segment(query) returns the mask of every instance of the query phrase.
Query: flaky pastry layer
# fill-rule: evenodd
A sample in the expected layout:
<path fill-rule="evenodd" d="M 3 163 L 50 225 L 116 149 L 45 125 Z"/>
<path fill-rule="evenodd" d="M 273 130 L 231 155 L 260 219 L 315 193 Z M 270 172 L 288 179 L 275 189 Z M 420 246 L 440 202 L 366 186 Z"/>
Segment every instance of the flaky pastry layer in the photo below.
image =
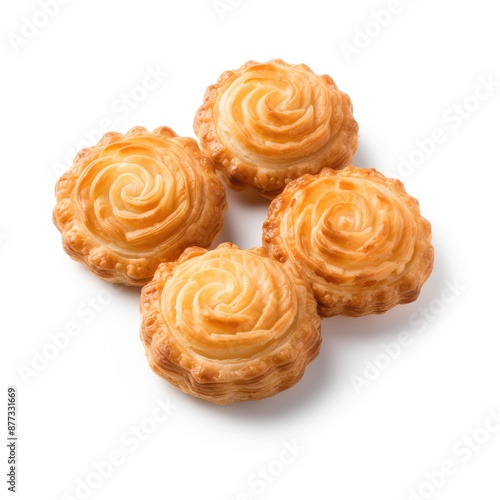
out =
<path fill-rule="evenodd" d="M 96 146 L 81 150 L 76 157 L 72 168 L 59 179 L 56 186 L 57 203 L 53 213 L 53 221 L 62 234 L 64 250 L 74 259 L 83 263 L 98 276 L 112 282 L 118 282 L 130 285 L 142 285 L 150 280 L 160 262 L 166 260 L 175 260 L 185 248 L 194 245 L 208 247 L 221 229 L 226 205 L 225 190 L 215 173 L 213 163 L 199 148 L 194 139 L 178 137 L 170 128 L 160 127 L 151 132 L 142 127 L 136 127 L 124 134 L 107 132 Z"/>
<path fill-rule="evenodd" d="M 250 186 L 270 198 L 279 193 L 289 181 L 307 173 L 317 173 L 324 167 L 339 169 L 349 164 L 356 150 L 358 141 L 358 125 L 352 114 L 352 106 L 349 96 L 338 89 L 332 78 L 327 75 L 316 75 L 306 64 L 290 65 L 278 59 L 261 64 L 251 60 L 237 70 L 223 72 L 216 84 L 208 86 L 204 100 L 195 117 L 194 128 L 203 149 L 211 155 L 231 188 L 242 189 Z"/>
<path fill-rule="evenodd" d="M 210 251 L 195 247 L 187 249 L 176 262 L 160 264 L 152 281 L 142 289 L 141 308 L 142 321 L 141 336 L 150 366 L 157 374 L 188 394 L 219 404 L 226 404 L 244 400 L 254 400 L 269 397 L 296 384 L 303 375 L 306 365 L 317 356 L 321 342 L 320 320 L 312 291 L 293 264 L 282 264 L 267 257 L 263 249 L 242 250 L 230 243 L 225 243 Z"/>
<path fill-rule="evenodd" d="M 434 254 L 431 242 L 431 225 L 420 213 L 418 201 L 406 193 L 401 181 L 387 178 L 375 170 L 351 166 L 339 171 L 325 169 L 318 175 L 306 175 L 290 183 L 270 205 L 268 216 L 263 226 L 263 245 L 271 256 L 281 262 L 291 262 L 298 266 L 312 285 L 321 317 L 338 315 L 358 316 L 374 313 L 382 313 L 396 305 L 416 300 L 424 283 L 432 271 Z"/>

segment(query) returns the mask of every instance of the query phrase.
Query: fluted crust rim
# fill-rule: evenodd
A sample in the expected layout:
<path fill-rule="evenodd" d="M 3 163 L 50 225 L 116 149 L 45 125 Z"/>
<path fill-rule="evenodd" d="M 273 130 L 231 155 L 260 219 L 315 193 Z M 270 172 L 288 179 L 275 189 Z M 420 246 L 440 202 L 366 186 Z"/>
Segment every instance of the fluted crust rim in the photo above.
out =
<path fill-rule="evenodd" d="M 418 297 L 423 285 L 433 271 L 434 251 L 431 241 L 431 223 L 421 215 L 418 200 L 409 195 L 400 180 L 387 178 L 375 169 L 358 168 L 351 165 L 339 171 L 326 168 L 316 175 L 306 175 L 288 184 L 283 193 L 271 202 L 266 220 L 263 225 L 263 246 L 271 256 L 281 262 L 292 262 L 297 265 L 313 288 L 320 315 L 325 318 L 337 315 L 358 316 L 384 313 L 396 305 L 414 302 Z M 318 248 L 311 244 L 305 253 L 296 240 L 311 241 L 311 233 L 323 229 L 317 227 L 313 228 L 306 226 L 307 234 L 297 227 L 287 228 L 291 221 L 284 222 L 293 209 L 303 214 L 308 204 L 317 203 L 317 198 L 304 201 L 306 189 L 314 183 L 320 183 L 329 178 L 333 178 L 343 182 L 356 184 L 357 180 L 370 183 L 376 189 L 381 186 L 394 197 L 392 201 L 402 211 L 393 216 L 403 219 L 399 224 L 401 238 L 393 244 L 401 244 L 405 255 L 398 260 L 398 255 L 390 255 L 395 264 L 386 266 L 391 272 L 385 277 L 369 259 L 359 262 L 359 268 L 352 273 L 338 271 L 338 265 L 333 273 L 324 262 L 324 253 L 320 257 Z M 351 235 L 345 235 L 329 226 L 330 236 L 338 241 L 345 237 L 348 243 Z M 381 234 L 385 236 L 393 223 L 389 217 Z M 383 217 L 384 207 L 376 206 L 379 219 Z M 331 206 L 335 205 L 336 193 L 330 192 Z M 342 242 L 339 251 L 335 248 L 335 256 L 342 255 Z M 367 251 L 367 255 L 376 250 L 377 240 L 374 236 L 374 250 Z M 369 209 L 376 211 L 373 204 Z M 295 239 L 291 242 L 291 233 Z M 346 269 L 350 263 L 346 261 Z"/>
<path fill-rule="evenodd" d="M 321 342 L 320 321 L 311 289 L 292 264 L 283 265 L 268 258 L 262 247 L 243 251 L 231 243 L 224 243 L 211 251 L 196 247 L 186 249 L 177 261 L 160 264 L 152 281 L 142 289 L 140 305 L 142 319 L 141 336 L 149 364 L 154 372 L 184 392 L 217 404 L 227 404 L 245 400 L 256 400 L 266 398 L 291 387 L 300 380 L 307 364 L 317 356 Z M 162 312 L 162 296 L 169 291 L 164 289 L 173 286 L 172 280 L 178 267 L 191 260 L 198 266 L 197 260 L 213 252 L 234 252 L 244 252 L 257 258 L 266 260 L 266 265 L 276 270 L 277 275 L 284 273 L 291 285 L 290 292 L 294 294 L 297 304 L 293 321 L 293 329 L 281 338 L 277 332 L 279 339 L 275 345 L 257 352 L 244 359 L 232 358 L 230 342 L 227 346 L 226 357 L 213 358 L 196 352 L 191 345 L 186 347 L 185 337 L 178 339 L 179 331 L 175 331 L 176 325 L 169 324 Z M 273 297 L 267 297 L 267 302 L 272 302 Z M 258 307 L 267 307 L 263 301 Z M 179 314 L 190 314 L 186 311 Z"/>
<path fill-rule="evenodd" d="M 288 182 L 307 173 L 315 174 L 325 167 L 340 169 L 349 164 L 357 148 L 358 140 L 358 125 L 353 116 L 353 107 L 348 95 L 340 91 L 331 77 L 327 75 L 317 75 L 305 64 L 291 65 L 280 59 L 274 59 L 263 63 L 248 61 L 238 69 L 223 72 L 215 84 L 209 86 L 205 92 L 204 101 L 196 113 L 194 121 L 194 129 L 203 150 L 211 156 L 226 182 L 234 190 L 240 190 L 252 187 L 265 197 L 272 198 L 281 192 Z M 222 134 L 219 125 L 219 115 L 224 119 L 230 113 L 220 108 L 220 100 L 234 81 L 245 76 L 248 71 L 264 70 L 270 67 L 275 67 L 293 76 L 296 75 L 320 89 L 319 93 L 313 94 L 307 103 L 300 102 L 297 106 L 316 107 L 318 116 L 328 109 L 330 113 L 325 113 L 325 122 L 320 120 L 318 125 L 304 131 L 303 122 L 298 121 L 296 143 L 288 139 L 290 129 L 280 133 L 283 115 L 263 106 L 259 109 L 266 109 L 267 115 L 278 115 L 272 129 L 280 129 L 274 136 L 271 132 L 262 139 L 261 147 L 270 149 L 264 154 L 255 156 L 252 161 L 243 158 L 241 152 L 237 151 L 234 145 L 233 137 L 237 135 L 238 130 L 234 129 Z M 256 146 L 258 137 L 256 130 L 247 130 L 244 151 Z M 288 163 L 282 161 L 291 145 L 297 151 L 297 155 Z M 261 120 L 251 120 L 256 129 L 262 128 L 262 116 Z M 317 143 L 319 127 L 326 139 Z M 292 113 L 298 109 L 291 109 L 286 111 Z M 311 151 L 307 151 L 310 145 L 314 145 Z M 296 93 L 303 89 L 294 89 Z M 241 123 L 235 127 L 241 129 Z M 275 168 L 280 161 L 280 168 Z"/>
<path fill-rule="evenodd" d="M 132 286 L 141 286 L 150 281 L 160 261 L 176 259 L 186 247 L 196 245 L 208 247 L 222 229 L 224 215 L 227 205 L 224 186 L 217 177 L 212 160 L 200 150 L 196 141 L 192 138 L 180 137 L 169 127 L 159 127 L 150 132 L 146 128 L 137 126 L 125 133 L 107 132 L 96 145 L 79 151 L 71 168 L 58 179 L 55 189 L 56 203 L 53 213 L 53 222 L 61 234 L 64 249 L 72 259 L 84 264 L 96 275 L 110 282 L 121 283 Z M 154 184 L 169 181 L 175 189 L 175 174 L 183 175 L 184 189 L 182 207 L 176 208 L 179 221 L 175 221 L 175 227 L 165 239 L 166 229 L 161 227 L 165 220 L 155 213 L 160 212 L 146 196 L 142 198 L 125 186 L 123 197 L 127 203 L 143 204 L 148 214 L 133 213 L 123 210 L 123 218 L 131 218 L 130 234 L 137 235 L 137 243 L 128 247 L 126 240 L 127 234 L 106 234 L 101 227 L 97 229 L 88 223 L 89 211 L 94 218 L 100 216 L 99 210 L 108 210 L 108 216 L 112 218 L 116 210 L 100 200 L 89 200 L 89 189 L 99 192 L 101 180 L 93 182 L 89 169 L 95 169 L 98 175 L 103 171 L 99 165 L 100 160 L 104 169 L 108 166 L 115 168 L 114 164 L 107 164 L 108 157 L 100 158 L 101 153 L 123 147 L 142 147 L 136 143 L 151 140 L 151 157 L 146 157 L 147 161 L 161 166 L 162 161 L 167 163 L 169 152 L 176 157 L 169 179 L 164 178 L 156 172 L 143 182 L 149 184 L 148 188 L 158 190 L 154 194 L 162 205 L 168 202 L 166 195 Z M 138 179 L 146 168 L 135 155 L 132 174 Z M 141 232 L 144 228 L 148 230 L 143 239 L 149 238 L 148 246 L 141 248 Z M 89 177 L 88 185 L 81 189 L 79 184 L 84 176 Z M 191 219 L 183 227 L 182 216 L 191 213 Z M 109 183 L 116 192 L 116 187 L 109 179 Z M 121 237 L 122 242 L 119 246 L 117 237 Z M 118 168 L 125 168 L 117 161 Z"/>

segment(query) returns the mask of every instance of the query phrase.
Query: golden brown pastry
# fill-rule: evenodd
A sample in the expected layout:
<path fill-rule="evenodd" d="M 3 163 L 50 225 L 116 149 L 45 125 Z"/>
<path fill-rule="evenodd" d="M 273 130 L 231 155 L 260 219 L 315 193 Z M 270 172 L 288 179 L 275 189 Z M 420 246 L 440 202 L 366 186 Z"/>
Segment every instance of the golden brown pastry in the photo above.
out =
<path fill-rule="evenodd" d="M 142 329 L 141 336 L 150 366 L 157 374 L 188 394 L 219 404 L 226 404 L 244 400 L 254 400 L 269 397 L 296 384 L 302 376 L 306 366 L 318 353 L 320 345 L 320 320 L 311 289 L 291 263 L 281 264 L 267 257 L 263 249 L 242 250 L 230 243 L 225 243 L 210 251 L 195 247 L 187 249 L 176 262 L 160 264 L 152 281 L 143 288 L 141 296 Z"/>
<path fill-rule="evenodd" d="M 96 146 L 81 150 L 76 157 L 72 168 L 59 179 L 56 186 L 57 204 L 53 213 L 54 223 L 61 232 L 64 249 L 73 259 L 83 263 L 98 276 L 112 282 L 120 282 L 129 285 L 142 285 L 149 281 L 162 260 L 175 260 L 189 245 L 209 246 L 222 227 L 226 201 L 224 187 L 217 177 L 212 162 L 199 148 L 194 139 L 178 137 L 170 128 L 160 127 L 149 133 L 144 127 L 135 127 L 124 135 L 112 132 L 106 133 Z"/>
<path fill-rule="evenodd" d="M 263 227 L 263 244 L 271 256 L 282 262 L 292 262 L 298 266 L 312 285 L 321 316 L 326 317 L 337 315 L 359 316 L 374 313 L 382 313 L 396 305 L 415 301 L 423 284 L 430 275 L 433 265 L 433 252 L 430 223 L 421 216 L 418 201 L 407 194 L 401 181 L 386 178 L 374 169 L 364 169 L 351 166 L 339 171 L 324 169 L 318 176 L 307 175 L 290 183 L 283 192 L 271 203 L 268 216 Z"/>
<path fill-rule="evenodd" d="M 251 60 L 237 70 L 223 72 L 216 84 L 208 87 L 204 100 L 195 117 L 194 128 L 203 149 L 211 155 L 231 188 L 240 189 L 251 186 L 267 197 L 272 197 L 279 193 L 289 181 L 307 173 L 317 173 L 325 166 L 338 169 L 348 165 L 357 148 L 358 136 L 358 126 L 352 115 L 352 105 L 348 95 L 340 91 L 328 75 L 318 75 L 305 65 L 290 65 L 278 59 L 261 64 Z"/>

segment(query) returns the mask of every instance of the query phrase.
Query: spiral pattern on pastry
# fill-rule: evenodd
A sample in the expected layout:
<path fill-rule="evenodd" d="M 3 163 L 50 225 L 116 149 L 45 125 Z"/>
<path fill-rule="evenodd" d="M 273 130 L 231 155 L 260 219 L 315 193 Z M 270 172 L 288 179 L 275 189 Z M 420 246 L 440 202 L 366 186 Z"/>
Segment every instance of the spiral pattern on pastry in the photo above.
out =
<path fill-rule="evenodd" d="M 151 278 L 159 262 L 165 260 L 175 260 L 189 245 L 209 246 L 221 229 L 226 205 L 224 188 L 216 176 L 212 161 L 200 150 L 193 139 L 179 137 L 169 128 L 161 127 L 150 133 L 142 127 L 136 127 L 125 134 L 109 133 L 94 147 L 80 151 L 71 170 L 61 177 L 56 187 L 57 201 L 53 219 L 63 235 L 63 244 L 70 256 L 85 264 L 99 276 L 112 281 L 135 285 L 142 285 Z"/>
<path fill-rule="evenodd" d="M 325 169 L 317 176 L 307 175 L 289 184 L 282 194 L 272 201 L 263 229 L 263 245 L 273 257 L 281 261 L 291 261 L 299 267 L 312 285 L 321 315 L 326 317 L 340 314 L 354 316 L 384 312 L 397 304 L 415 301 L 423 284 L 431 273 L 433 262 L 433 248 L 431 244 L 431 228 L 429 222 L 421 216 L 418 201 L 407 194 L 400 181 L 386 178 L 374 169 L 364 169 L 351 166 L 339 171 Z"/>
<path fill-rule="evenodd" d="M 311 289 L 292 264 L 283 265 L 267 257 L 262 249 L 242 250 L 229 242 L 209 251 L 196 247 L 188 248 L 175 263 L 161 263 L 152 281 L 143 288 L 141 299 L 142 328 L 141 334 L 150 366 L 159 375 L 187 393 L 220 404 L 225 404 L 243 400 L 265 398 L 292 386 L 302 377 L 306 366 L 317 355 L 320 344 L 320 321 Z"/>
<path fill-rule="evenodd" d="M 318 75 L 305 65 L 290 65 L 281 60 L 277 59 L 262 64 L 252 61 L 245 64 L 238 70 L 223 73 L 216 84 L 207 89 L 204 103 L 197 112 L 194 123 L 195 131 L 200 140 L 202 148 L 210 154 L 232 188 L 237 189 L 251 186 L 266 196 L 271 197 L 281 192 L 286 183 L 306 173 L 317 173 L 325 166 L 337 169 L 348 165 L 357 148 L 358 126 L 352 115 L 352 105 L 348 95 L 339 91 L 333 80 L 327 75 Z"/>

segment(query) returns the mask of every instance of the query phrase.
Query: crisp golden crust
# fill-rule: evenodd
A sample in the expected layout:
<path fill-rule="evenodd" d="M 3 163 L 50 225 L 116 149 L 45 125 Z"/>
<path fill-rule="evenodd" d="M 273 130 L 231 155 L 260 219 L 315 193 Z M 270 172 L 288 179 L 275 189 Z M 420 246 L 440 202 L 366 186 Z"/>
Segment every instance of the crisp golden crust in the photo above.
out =
<path fill-rule="evenodd" d="M 142 289 L 141 308 L 142 321 L 141 336 L 150 366 L 157 374 L 188 394 L 219 404 L 226 404 L 244 400 L 254 400 L 269 397 L 292 386 L 300 380 L 308 363 L 318 354 L 321 341 L 320 322 L 312 290 L 292 263 L 281 264 L 267 257 L 263 249 L 242 250 L 230 243 L 225 243 L 210 251 L 195 247 L 187 249 L 176 262 L 160 264 L 152 281 Z"/>
<path fill-rule="evenodd" d="M 339 169 L 349 164 L 356 150 L 358 141 L 358 125 L 352 114 L 352 105 L 348 95 L 340 91 L 329 76 L 316 74 L 306 65 L 290 65 L 278 59 L 261 64 L 251 60 L 237 70 L 224 72 L 215 85 L 209 86 L 204 97 L 204 102 L 197 112 L 194 122 L 194 128 L 203 149 L 211 155 L 230 187 L 237 190 L 251 186 L 267 197 L 272 197 L 279 193 L 289 181 L 307 173 L 317 174 L 323 167 Z"/>
<path fill-rule="evenodd" d="M 61 233 L 64 249 L 73 259 L 83 263 L 98 276 L 112 282 L 118 282 L 130 285 L 143 285 L 151 279 L 159 263 L 165 260 L 175 260 L 185 248 L 195 245 L 207 248 L 221 230 L 226 206 L 225 190 L 215 173 L 213 163 L 199 148 L 194 139 L 178 137 L 170 128 L 160 127 L 151 132 L 142 127 L 136 127 L 124 134 L 107 132 L 96 146 L 81 150 L 76 157 L 72 168 L 59 179 L 56 185 L 57 204 L 53 212 L 54 223 Z"/>
<path fill-rule="evenodd" d="M 321 317 L 338 315 L 359 316 L 374 313 L 382 313 L 396 305 L 416 300 L 422 286 L 432 271 L 434 251 L 431 242 L 431 227 L 429 222 L 421 216 L 418 201 L 407 194 L 402 183 L 394 179 L 388 179 L 374 169 L 364 169 L 351 166 L 339 171 L 324 169 L 318 176 L 307 175 L 290 183 L 279 197 L 274 199 L 270 206 L 268 216 L 263 226 L 263 245 L 271 256 L 282 262 L 292 262 L 298 266 L 312 285 Z"/>

